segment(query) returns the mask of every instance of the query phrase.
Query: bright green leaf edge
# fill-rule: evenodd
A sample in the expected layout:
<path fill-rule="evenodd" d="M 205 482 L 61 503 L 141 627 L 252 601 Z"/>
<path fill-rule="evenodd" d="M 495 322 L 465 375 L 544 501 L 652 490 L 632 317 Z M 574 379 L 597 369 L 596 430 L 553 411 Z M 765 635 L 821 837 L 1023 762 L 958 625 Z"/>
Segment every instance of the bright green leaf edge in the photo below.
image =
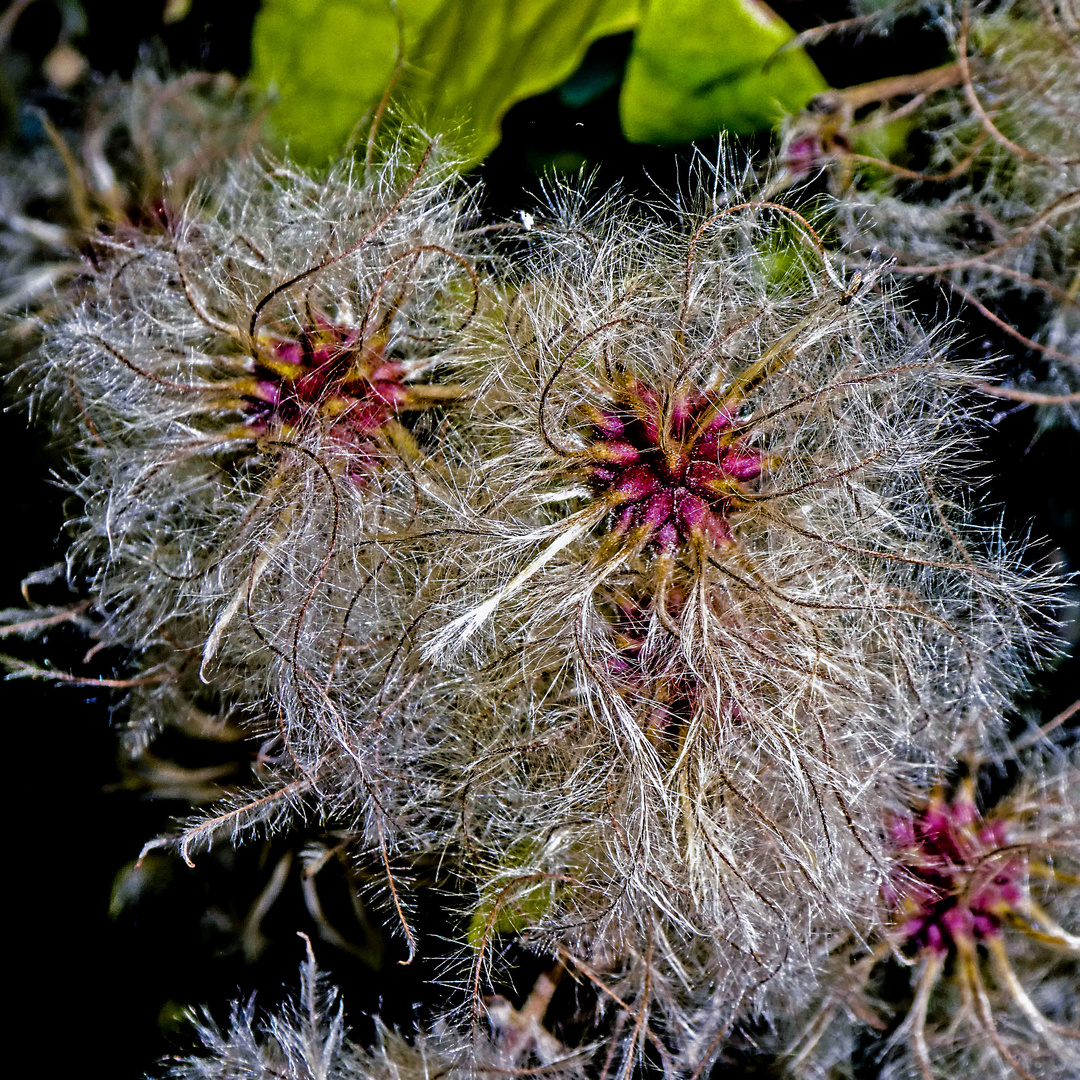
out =
<path fill-rule="evenodd" d="M 502 117 L 514 103 L 554 88 L 568 78 L 580 65 L 590 44 L 599 38 L 633 29 L 639 23 L 642 0 L 485 0 L 449 0 L 427 27 L 416 66 L 421 73 L 409 88 L 422 88 L 418 101 L 431 104 L 434 127 L 462 133 L 459 141 L 474 163 L 486 156 L 500 141 Z M 483 26 L 487 32 L 471 39 L 465 27 Z"/>
<path fill-rule="evenodd" d="M 434 133 L 449 134 L 470 165 L 482 160 L 499 141 L 501 120 L 513 103 L 555 87 L 577 69 L 589 45 L 598 38 L 633 29 L 641 19 L 641 0 L 407 0 L 398 0 L 406 62 L 393 98 L 399 110 Z M 265 0 L 254 27 L 252 81 L 276 94 L 271 123 L 296 158 L 314 163 L 336 156 L 374 112 L 394 72 L 400 26 L 387 0 Z"/>
<path fill-rule="evenodd" d="M 802 49 L 778 50 L 794 38 L 794 31 L 760 0 L 651 0 L 635 37 L 620 99 L 620 118 L 627 140 L 640 143 L 677 144 L 715 135 L 722 130 L 744 136 L 773 127 L 785 114 L 800 111 L 814 95 L 829 87 L 812 61 Z"/>

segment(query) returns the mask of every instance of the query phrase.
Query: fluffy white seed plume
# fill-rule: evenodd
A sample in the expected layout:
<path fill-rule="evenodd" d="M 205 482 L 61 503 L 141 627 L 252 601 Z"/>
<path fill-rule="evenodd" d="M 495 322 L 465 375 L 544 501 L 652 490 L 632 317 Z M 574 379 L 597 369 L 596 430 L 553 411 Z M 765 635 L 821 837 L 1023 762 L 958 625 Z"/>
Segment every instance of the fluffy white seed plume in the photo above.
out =
<path fill-rule="evenodd" d="M 373 553 L 372 537 L 404 528 L 415 515 L 425 439 L 437 439 L 439 408 L 461 395 L 449 378 L 456 330 L 470 321 L 480 298 L 463 224 L 469 201 L 455 189 L 451 170 L 429 146 L 410 153 L 400 146 L 377 168 L 346 167 L 320 180 L 283 165 L 241 165 L 205 209 L 195 203 L 165 235 L 137 234 L 113 240 L 84 302 L 51 330 L 39 376 L 41 401 L 73 397 L 81 410 L 82 430 L 73 433 L 85 472 L 76 485 L 86 504 L 73 561 L 91 567 L 98 604 L 111 617 L 117 640 L 139 647 L 168 634 L 200 648 L 203 675 L 210 673 L 232 634 L 242 638 L 232 660 L 254 653 L 295 658 L 313 637 L 345 622 L 351 598 L 385 554 Z"/>
<path fill-rule="evenodd" d="M 423 805 L 409 766 L 444 678 L 420 671 L 410 634 L 422 606 L 432 549 L 422 517 L 448 481 L 430 456 L 439 449 L 463 390 L 454 377 L 461 336 L 483 303 L 476 236 L 470 232 L 471 195 L 457 182 L 454 164 L 438 146 L 395 144 L 376 165 L 347 164 L 320 178 L 281 163 L 243 162 L 164 230 L 130 231 L 96 240 L 100 255 L 77 305 L 52 325 L 32 369 L 38 407 L 64 418 L 82 507 L 69 560 L 74 574 L 86 577 L 104 641 L 134 650 L 163 685 L 143 698 L 141 713 L 153 727 L 169 694 L 208 682 L 244 712 L 247 729 L 272 742 L 266 756 L 278 762 L 257 790 L 238 795 L 188 830 L 184 854 L 217 835 L 310 813 L 356 828 L 388 867 L 390 837 L 413 818 L 402 806 Z"/>
<path fill-rule="evenodd" d="M 167 1075 L 174 1080 L 228 1080 L 240 1076 L 255 1080 L 477 1080 L 533 1061 L 527 1054 L 509 1055 L 481 1034 L 463 1035 L 443 1028 L 406 1037 L 377 1024 L 374 1045 L 364 1048 L 349 1040 L 343 1006 L 336 992 L 325 990 L 309 947 L 308 961 L 301 970 L 300 999 L 271 1014 L 259 1016 L 253 995 L 247 1002 L 234 1002 L 227 1029 L 221 1029 L 206 1012 L 194 1021 L 205 1052 L 171 1063 Z M 544 1074 L 572 1080 L 585 1075 L 573 1057 L 565 1062 L 545 1062 Z"/>
<path fill-rule="evenodd" d="M 446 556 L 457 560 L 446 622 L 427 635 L 432 656 L 450 656 L 467 647 L 486 654 L 493 638 L 541 642 L 557 626 L 561 652 L 582 662 L 588 685 L 619 683 L 610 670 L 671 661 L 735 707 L 741 694 L 790 675 L 794 705 L 820 684 L 877 681 L 855 700 L 917 689 L 925 650 L 941 646 L 971 662 L 968 637 L 957 638 L 951 624 L 1012 619 L 1041 601 L 1000 560 L 969 550 L 950 520 L 971 460 L 962 387 L 970 372 L 944 359 L 945 342 L 921 332 L 877 295 L 872 278 L 838 282 L 812 229 L 794 211 L 730 194 L 674 228 L 616 201 L 589 211 L 575 195 L 532 231 L 521 271 L 522 286 L 491 349 L 488 384 L 469 436 L 471 498 L 460 506 L 462 544 Z M 955 660 L 958 693 L 964 662 Z"/>
<path fill-rule="evenodd" d="M 784 207 L 731 190 L 676 223 L 613 198 L 589 208 L 584 197 L 563 191 L 528 233 L 519 292 L 507 312 L 466 441 L 473 469 L 459 468 L 458 543 L 447 548 L 445 599 L 428 618 L 428 650 L 446 664 L 480 665 L 474 701 L 447 724 L 448 776 L 462 776 L 459 842 L 481 894 L 469 930 L 476 1001 L 499 935 L 513 933 L 605 986 L 600 993 L 627 1010 L 627 1062 L 651 1037 L 703 1055 L 740 1006 L 800 998 L 808 983 L 810 928 L 862 933 L 888 860 L 882 815 L 901 807 L 902 779 L 920 775 L 931 759 L 996 734 L 1002 697 L 1024 681 L 1019 667 L 1039 644 L 1038 619 L 1053 609 L 1046 580 L 1018 573 L 1015 555 L 966 525 L 956 492 L 971 461 L 962 385 L 971 372 L 944 359 L 945 342 L 919 331 L 867 277 L 839 281 L 806 219 Z"/>

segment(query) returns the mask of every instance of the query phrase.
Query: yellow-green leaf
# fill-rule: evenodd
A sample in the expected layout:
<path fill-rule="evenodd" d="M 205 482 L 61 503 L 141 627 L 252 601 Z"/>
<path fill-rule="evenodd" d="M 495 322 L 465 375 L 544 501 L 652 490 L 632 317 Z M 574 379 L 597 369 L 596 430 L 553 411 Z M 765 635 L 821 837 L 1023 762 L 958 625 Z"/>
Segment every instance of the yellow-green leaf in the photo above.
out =
<path fill-rule="evenodd" d="M 548 879 L 525 882 L 519 891 L 500 896 L 497 902 L 495 897 L 485 897 L 472 913 L 467 932 L 467 939 L 470 946 L 475 949 L 489 945 L 492 937 L 499 934 L 519 933 L 538 923 L 550 912 L 555 900 L 553 883 Z"/>
<path fill-rule="evenodd" d="M 551 910 L 559 884 L 555 877 L 546 873 L 529 872 L 529 867 L 534 866 L 539 847 L 534 839 L 524 839 L 511 846 L 504 856 L 500 884 L 485 891 L 472 914 L 467 931 L 468 944 L 475 949 L 488 946 L 490 937 L 499 934 L 517 933 L 539 922 Z"/>
<path fill-rule="evenodd" d="M 501 118 L 514 102 L 557 86 L 577 68 L 589 44 L 599 37 L 632 29 L 638 22 L 642 0 L 397 0 L 397 19 L 388 0 L 264 0 L 253 36 L 253 79 L 277 92 L 273 124 L 299 157 L 318 160 L 339 153 L 352 133 L 372 115 L 393 74 L 401 34 L 405 62 L 393 96 L 403 111 L 435 133 L 453 133 L 460 148 L 476 162 L 498 144 Z"/>
<path fill-rule="evenodd" d="M 787 113 L 797 111 L 828 85 L 802 49 L 778 50 L 795 36 L 791 28 L 760 0 L 651 0 L 634 40 L 620 100 L 620 114 L 624 132 L 630 141 L 669 144 L 687 142 L 723 131 L 746 135 L 769 127 Z"/>
<path fill-rule="evenodd" d="M 852 149 L 859 154 L 892 162 L 902 161 L 907 150 L 911 134 L 920 126 L 916 116 L 904 116 L 871 126 L 862 126 L 861 130 L 852 138 Z M 867 165 L 866 167 L 888 176 L 887 171 Z"/>

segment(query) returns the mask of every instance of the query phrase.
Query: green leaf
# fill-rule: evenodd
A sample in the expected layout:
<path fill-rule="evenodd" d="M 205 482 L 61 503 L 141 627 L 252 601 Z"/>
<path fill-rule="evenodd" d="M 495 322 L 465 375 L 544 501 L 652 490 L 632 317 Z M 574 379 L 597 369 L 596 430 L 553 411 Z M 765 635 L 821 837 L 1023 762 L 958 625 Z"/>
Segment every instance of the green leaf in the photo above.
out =
<path fill-rule="evenodd" d="M 277 96 L 271 119 L 278 134 L 288 142 L 292 154 L 304 160 L 317 161 L 339 154 L 354 129 L 377 104 L 393 72 L 398 41 L 398 24 L 387 0 L 265 0 L 255 21 L 252 43 L 252 80 L 258 85 L 271 88 Z M 442 0 L 406 0 L 401 4 L 407 53 L 415 47 L 418 29 Z"/>
<path fill-rule="evenodd" d="M 683 143 L 724 131 L 747 135 L 774 125 L 785 113 L 798 111 L 827 85 L 814 64 L 801 49 L 776 51 L 795 36 L 791 28 L 760 0 L 652 0 L 635 37 L 620 100 L 620 115 L 625 135 L 632 142 Z"/>
<path fill-rule="evenodd" d="M 498 143 L 501 118 L 514 102 L 557 86 L 577 68 L 589 44 L 599 37 L 632 29 L 638 22 L 642 0 L 397 0 L 400 27 L 388 0 L 264 0 L 253 36 L 253 80 L 277 91 L 273 122 L 297 156 L 311 161 L 339 153 L 351 134 L 372 115 L 393 74 L 401 32 L 405 63 L 393 97 L 404 113 L 434 132 L 451 133 L 464 153 L 477 162 Z"/>
<path fill-rule="evenodd" d="M 905 156 L 911 135 L 920 126 L 917 116 L 905 116 L 870 126 L 864 126 L 852 139 L 852 148 L 856 153 L 892 162 L 901 161 Z M 888 171 L 865 165 L 872 171 L 888 175 Z"/>
<path fill-rule="evenodd" d="M 496 935 L 519 933 L 539 923 L 551 910 L 555 901 L 554 889 L 550 881 L 539 881 L 525 884 L 517 894 L 503 897 L 496 909 L 494 897 L 485 897 L 472 914 L 467 931 L 467 941 L 473 949 L 490 946 L 490 939 Z"/>
<path fill-rule="evenodd" d="M 498 886 L 493 886 L 483 893 L 471 916 L 467 932 L 468 943 L 473 948 L 488 947 L 492 935 L 518 933 L 539 922 L 550 912 L 561 886 L 554 876 L 543 872 L 533 872 L 528 868 L 536 866 L 535 859 L 540 852 L 540 845 L 532 838 L 519 841 L 510 847 L 503 859 Z M 516 872 L 520 874 L 516 879 L 511 875 Z"/>

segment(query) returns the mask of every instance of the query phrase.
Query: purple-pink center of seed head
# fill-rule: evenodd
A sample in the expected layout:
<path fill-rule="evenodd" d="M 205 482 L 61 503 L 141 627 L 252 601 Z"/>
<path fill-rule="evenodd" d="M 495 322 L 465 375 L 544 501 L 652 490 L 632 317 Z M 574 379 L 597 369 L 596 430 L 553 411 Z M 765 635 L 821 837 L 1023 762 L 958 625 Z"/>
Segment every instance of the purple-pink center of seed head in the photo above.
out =
<path fill-rule="evenodd" d="M 385 342 L 376 338 L 358 341 L 358 334 L 324 323 L 298 340 L 275 340 L 267 355 L 255 363 L 256 393 L 248 398 L 248 424 L 262 432 L 280 424 L 292 429 L 323 425 L 335 442 L 362 458 L 372 457 L 372 438 L 404 406 L 408 398 L 402 363 L 385 358 Z"/>
<path fill-rule="evenodd" d="M 959 797 L 951 803 L 936 799 L 914 816 L 897 819 L 891 826 L 892 839 L 899 853 L 900 868 L 890 893 L 905 914 L 899 928 L 905 939 L 919 950 L 928 948 L 943 955 L 959 943 L 976 943 L 998 935 L 1010 911 L 1023 901 L 1025 862 L 1019 854 L 1001 858 L 994 853 L 1006 842 L 1007 824 L 1004 820 L 985 823 L 968 797 Z"/>
<path fill-rule="evenodd" d="M 762 454 L 731 437 L 732 418 L 728 412 L 716 411 L 709 399 L 699 394 L 677 393 L 671 403 L 666 438 L 660 439 L 664 410 L 660 395 L 650 386 L 635 380 L 619 398 L 620 407 L 596 411 L 591 422 L 590 460 L 586 468 L 588 480 L 594 491 L 612 506 L 614 533 L 635 532 L 664 551 L 672 551 L 690 538 L 706 539 L 716 546 L 732 543 L 729 517 L 740 497 L 742 483 L 756 478 L 762 470 Z"/>
<path fill-rule="evenodd" d="M 792 141 L 787 148 L 783 163 L 790 173 L 796 178 L 800 179 L 809 175 L 820 167 L 822 160 L 822 149 L 820 141 L 816 136 L 804 136 Z"/>

